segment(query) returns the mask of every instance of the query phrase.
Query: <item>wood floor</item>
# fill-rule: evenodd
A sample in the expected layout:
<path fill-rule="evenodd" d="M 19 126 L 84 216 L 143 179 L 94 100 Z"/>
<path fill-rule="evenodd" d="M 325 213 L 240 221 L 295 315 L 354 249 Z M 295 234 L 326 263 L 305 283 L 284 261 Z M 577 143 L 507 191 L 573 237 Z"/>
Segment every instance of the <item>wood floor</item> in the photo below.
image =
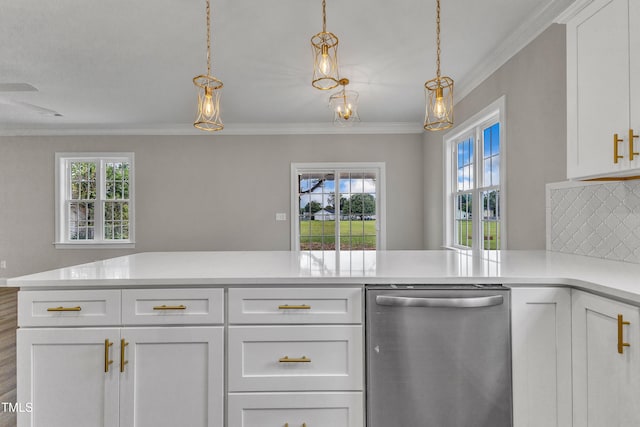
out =
<path fill-rule="evenodd" d="M 13 288 L 0 288 L 0 403 L 5 402 L 16 403 L 16 338 L 17 316 L 17 289 Z M 3 411 L 3 406 L 0 406 L 0 427 L 16 427 L 16 419 L 15 414 Z"/>

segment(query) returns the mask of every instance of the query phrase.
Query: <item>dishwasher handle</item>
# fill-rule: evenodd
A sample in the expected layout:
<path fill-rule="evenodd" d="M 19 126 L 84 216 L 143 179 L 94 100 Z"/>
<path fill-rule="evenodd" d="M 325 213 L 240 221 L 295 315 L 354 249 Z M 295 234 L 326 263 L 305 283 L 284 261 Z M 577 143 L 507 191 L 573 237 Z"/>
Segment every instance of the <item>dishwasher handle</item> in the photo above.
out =
<path fill-rule="evenodd" d="M 463 298 L 439 297 L 402 297 L 382 295 L 376 296 L 376 304 L 383 306 L 410 307 L 433 307 L 456 308 L 468 308 L 489 307 L 503 304 L 504 300 L 503 295 L 497 295 L 482 297 Z"/>

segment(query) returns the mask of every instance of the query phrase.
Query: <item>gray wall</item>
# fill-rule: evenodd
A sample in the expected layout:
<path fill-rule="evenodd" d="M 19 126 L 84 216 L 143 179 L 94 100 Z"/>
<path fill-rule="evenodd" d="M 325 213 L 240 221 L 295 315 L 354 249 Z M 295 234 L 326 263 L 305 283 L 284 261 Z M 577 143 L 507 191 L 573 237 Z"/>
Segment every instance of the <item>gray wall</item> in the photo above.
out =
<path fill-rule="evenodd" d="M 545 249 L 545 183 L 566 180 L 566 46 L 564 25 L 553 24 L 463 99 L 455 105 L 455 121 L 460 124 L 501 96 L 506 94 L 507 206 L 507 249 Z M 443 224 L 442 206 L 443 194 L 443 134 L 428 133 L 424 134 L 425 191 L 425 249 L 439 249 L 443 242 L 442 228 Z"/>
<path fill-rule="evenodd" d="M 0 137 L 0 260 L 7 260 L 7 270 L 0 270 L 0 277 L 9 277 L 136 252 L 151 251 L 217 250 L 288 250 L 290 245 L 290 166 L 291 162 L 358 161 L 386 162 L 387 200 L 387 249 L 422 249 L 423 217 L 422 134 L 409 135 L 227 136 L 182 136 Z M 136 203 L 136 250 L 79 250 L 54 248 L 54 153 L 66 151 L 135 151 Z M 275 222 L 275 212 L 286 212 L 288 221 Z"/>

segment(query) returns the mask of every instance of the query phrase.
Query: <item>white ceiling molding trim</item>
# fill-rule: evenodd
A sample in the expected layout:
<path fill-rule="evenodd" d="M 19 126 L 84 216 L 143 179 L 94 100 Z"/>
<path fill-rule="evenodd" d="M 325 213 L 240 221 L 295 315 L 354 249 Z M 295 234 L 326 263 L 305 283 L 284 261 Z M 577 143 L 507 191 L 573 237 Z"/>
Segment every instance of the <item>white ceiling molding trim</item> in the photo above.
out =
<path fill-rule="evenodd" d="M 572 18 L 588 5 L 594 1 L 592 0 L 575 0 L 575 2 L 559 15 L 554 22 L 560 24 L 565 24 Z"/>
<path fill-rule="evenodd" d="M 571 8 L 571 3 L 575 0 L 552 0 L 543 7 L 539 9 L 538 13 L 531 14 L 528 20 L 522 23 L 518 29 L 493 50 L 492 54 L 485 57 L 474 69 L 473 78 L 464 80 L 456 87 L 457 93 L 455 94 L 456 102 L 460 101 L 489 77 L 511 58 L 537 37 L 553 23 L 554 23 L 559 14 L 563 13 L 568 7 Z M 590 2 L 592 0 L 576 0 L 576 3 L 585 2 Z"/>
<path fill-rule="evenodd" d="M 289 123 L 267 124 L 262 123 L 252 124 L 246 123 L 242 124 L 226 123 L 224 131 L 219 132 L 216 136 L 235 135 L 307 135 L 330 134 L 420 134 L 424 131 L 421 123 L 392 122 L 378 123 L 368 123 L 364 122 L 349 128 L 337 127 L 330 123 Z M 146 128 L 139 127 L 125 128 L 96 128 L 92 127 L 46 128 L 0 128 L 0 136 L 101 136 L 106 135 L 121 136 L 140 135 L 161 136 L 165 135 L 184 136 L 192 135 L 203 136 L 202 132 L 196 129 L 191 125 L 174 125 L 174 126 Z"/>

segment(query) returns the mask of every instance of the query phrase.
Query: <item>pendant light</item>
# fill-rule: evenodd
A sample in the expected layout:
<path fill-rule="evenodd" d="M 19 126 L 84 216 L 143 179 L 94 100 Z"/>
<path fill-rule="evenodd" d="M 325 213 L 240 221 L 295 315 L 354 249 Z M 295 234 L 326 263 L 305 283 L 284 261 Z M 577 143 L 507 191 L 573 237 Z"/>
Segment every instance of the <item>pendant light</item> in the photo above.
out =
<path fill-rule="evenodd" d="M 355 91 L 350 90 L 346 90 L 346 85 L 349 85 L 349 80 L 345 78 L 341 78 L 338 83 L 342 85 L 342 89 L 330 96 L 329 104 L 334 113 L 334 124 L 341 126 L 351 126 L 356 122 L 360 121 L 357 110 L 359 94 Z"/>
<path fill-rule="evenodd" d="M 218 131 L 223 129 L 224 127 L 220 118 L 220 91 L 223 86 L 222 82 L 211 75 L 211 35 L 210 12 L 210 1 L 206 0 L 206 16 L 207 38 L 207 74 L 194 77 L 193 80 L 198 92 L 198 105 L 197 116 L 194 125 L 198 129 L 206 131 Z"/>
<path fill-rule="evenodd" d="M 453 91 L 454 81 L 449 77 L 441 77 L 440 64 L 440 0 L 437 0 L 437 17 L 436 21 L 437 27 L 437 77 L 424 83 L 425 90 L 426 108 L 424 126 L 424 130 L 437 131 L 447 129 L 453 125 Z"/>
<path fill-rule="evenodd" d="M 323 22 L 322 31 L 311 38 L 314 58 L 314 66 L 312 82 L 312 86 L 321 90 L 329 90 L 337 87 L 339 83 L 338 70 L 337 49 L 339 41 L 337 37 L 332 33 L 326 31 L 326 0 L 322 0 L 322 6 Z"/>

